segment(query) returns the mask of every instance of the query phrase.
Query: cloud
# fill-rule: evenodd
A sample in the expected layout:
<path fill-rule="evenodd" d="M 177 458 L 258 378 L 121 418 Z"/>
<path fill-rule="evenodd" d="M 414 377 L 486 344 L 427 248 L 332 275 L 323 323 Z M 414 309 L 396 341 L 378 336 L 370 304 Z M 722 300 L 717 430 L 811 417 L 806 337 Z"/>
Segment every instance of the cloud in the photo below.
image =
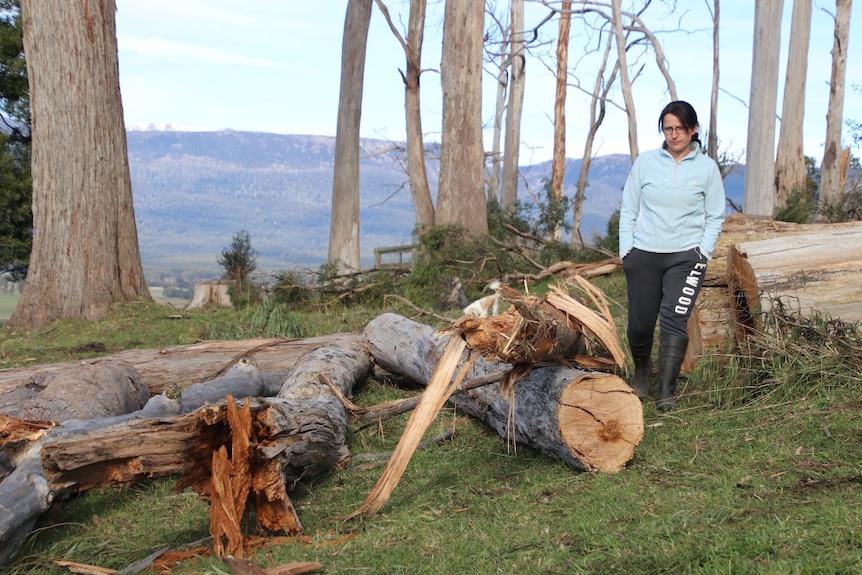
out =
<path fill-rule="evenodd" d="M 270 60 L 233 53 L 218 48 L 188 44 L 159 38 L 143 38 L 131 36 L 118 35 L 118 47 L 120 52 L 136 53 L 149 59 L 161 59 L 177 61 L 230 64 L 268 68 L 276 67 L 276 63 Z"/>

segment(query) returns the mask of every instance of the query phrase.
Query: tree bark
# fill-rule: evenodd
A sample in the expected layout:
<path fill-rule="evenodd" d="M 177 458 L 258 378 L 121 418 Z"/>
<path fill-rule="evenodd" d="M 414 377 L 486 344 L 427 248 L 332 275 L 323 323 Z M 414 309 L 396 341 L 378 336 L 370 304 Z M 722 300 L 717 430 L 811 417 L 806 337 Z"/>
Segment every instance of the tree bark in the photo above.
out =
<path fill-rule="evenodd" d="M 563 195 L 566 157 L 566 139 L 565 135 L 566 125 L 565 109 L 568 75 L 568 50 L 571 22 L 571 0 L 564 0 L 561 6 L 556 55 L 557 59 L 556 76 L 556 86 L 554 104 L 554 142 L 551 181 L 551 190 L 555 200 L 560 201 Z M 554 230 L 554 235 L 552 239 L 559 241 L 562 236 L 562 229 L 558 225 Z M 575 232 L 572 237 L 579 237 L 578 228 L 573 228 Z"/>
<path fill-rule="evenodd" d="M 842 173 L 840 157 L 845 85 L 846 62 L 849 45 L 849 32 L 852 7 L 852 0 L 836 0 L 834 40 L 832 51 L 832 68 L 830 81 L 829 104 L 827 109 L 826 136 L 824 154 L 821 166 L 821 179 L 820 194 L 821 200 L 828 202 L 840 197 L 844 192 L 842 185 Z"/>
<path fill-rule="evenodd" d="M 858 251 L 858 223 L 826 224 L 799 224 L 733 214 L 727 218 L 717 242 L 696 307 L 697 313 L 689 322 L 689 347 L 683 370 L 691 370 L 703 356 L 727 357 L 736 345 L 738 336 L 747 334 L 755 320 L 751 316 L 757 312 L 762 297 L 791 294 L 792 307 L 799 307 L 796 303 L 797 292 L 806 298 L 817 297 L 816 289 L 823 288 L 822 309 L 828 309 L 842 319 L 858 317 L 861 306 L 852 303 L 860 298 L 851 292 L 848 300 L 849 308 L 838 310 L 828 294 L 853 277 L 858 257 L 852 244 L 837 247 L 836 255 L 818 254 L 813 262 L 807 259 L 819 251 L 817 244 L 831 245 L 836 235 L 854 233 L 849 239 Z M 731 256 L 732 252 L 737 268 L 741 263 L 743 271 L 731 286 L 727 275 L 732 272 Z M 840 265 L 831 261 L 846 257 Z M 768 289 L 770 293 L 758 294 L 762 288 Z M 743 258 L 740 249 L 751 256 Z"/>
<path fill-rule="evenodd" d="M 151 300 L 141 265 L 129 171 L 126 136 L 120 92 L 115 21 L 116 0 L 97 2 L 45 2 L 22 0 L 21 10 L 32 114 L 33 245 L 25 288 L 8 325 L 38 328 L 60 318 L 98 319 L 108 312 L 115 301 Z"/>
<path fill-rule="evenodd" d="M 301 339 L 264 338 L 235 341 L 208 341 L 187 345 L 180 345 L 157 349 L 131 349 L 106 356 L 99 359 L 128 363 L 136 370 L 149 390 L 150 395 L 161 394 L 170 384 L 182 389 L 187 389 L 198 383 L 212 380 L 224 373 L 244 358 L 251 358 L 260 370 L 269 395 L 277 393 L 285 378 L 294 368 L 300 357 L 317 348 L 351 346 L 362 339 L 358 334 L 343 333 L 320 337 Z M 16 401 L 22 396 L 9 395 L 14 393 L 21 394 L 20 388 L 26 388 L 48 377 L 52 373 L 80 365 L 80 360 L 52 364 L 0 370 L 0 405 Z"/>
<path fill-rule="evenodd" d="M 783 0 L 759 0 L 755 5 L 755 25 L 746 157 L 746 168 L 743 211 L 749 215 L 772 217 L 775 205 L 775 155 L 775 120 L 777 97 L 781 20 Z"/>
<path fill-rule="evenodd" d="M 358 337 L 329 347 L 317 347 L 305 353 L 282 383 L 277 397 L 251 397 L 270 392 L 253 362 L 245 360 L 211 381 L 182 391 L 181 397 L 156 396 L 140 411 L 95 419 L 70 421 L 46 431 L 34 430 L 35 443 L 19 444 L 18 466 L 3 482 L 0 491 L 0 565 L 7 558 L 39 517 L 59 495 L 92 487 L 172 475 L 181 475 L 177 488 L 189 486 L 206 499 L 212 496 L 227 479 L 222 472 L 238 461 L 213 456 L 235 439 L 237 411 L 223 397 L 249 397 L 245 407 L 254 423 L 247 476 L 251 487 L 247 497 L 256 508 L 257 525 L 266 530 L 295 532 L 300 528 L 286 493 L 299 480 L 330 471 L 350 457 L 346 447 L 347 414 L 340 398 L 350 393 L 354 385 L 368 377 L 371 365 L 364 346 Z M 231 501 L 238 513 L 248 501 Z"/>
<path fill-rule="evenodd" d="M 852 222 L 828 231 L 732 245 L 728 255 L 729 292 L 734 296 L 737 339 L 742 340 L 749 331 L 757 327 L 760 314 L 771 310 L 778 299 L 788 309 L 806 316 L 818 313 L 852 323 L 862 321 L 862 294 L 859 289 L 862 282 L 862 223 Z"/>
<path fill-rule="evenodd" d="M 348 0 L 342 43 L 342 63 L 334 163 L 330 234 L 328 260 L 338 265 L 342 272 L 361 270 L 359 236 L 359 162 L 361 110 L 367 42 L 373 0 Z"/>
<path fill-rule="evenodd" d="M 580 470 L 613 472 L 621 470 L 630 459 L 643 434 L 642 406 L 631 388 L 615 375 L 591 372 L 557 366 L 536 368 L 516 383 L 514 400 L 511 404 L 501 397 L 496 383 L 453 396 L 449 401 L 496 429 L 501 436 L 537 449 Z M 436 337 L 433 328 L 393 314 L 384 314 L 368 323 L 363 335 L 377 364 L 386 369 L 421 384 L 428 383 L 448 341 L 446 337 Z M 466 377 L 478 377 L 510 368 L 508 364 L 478 359 Z"/>
<path fill-rule="evenodd" d="M 434 208 L 427 176 L 421 117 L 420 94 L 421 59 L 423 42 L 426 7 L 426 0 L 411 0 L 409 13 L 407 39 L 403 38 L 391 19 L 388 9 L 381 0 L 376 0 L 376 4 L 383 14 L 392 32 L 400 42 L 405 53 L 406 67 L 402 77 L 405 88 L 405 104 L 407 169 L 417 226 L 417 232 L 420 237 L 428 229 L 434 225 Z"/>
<path fill-rule="evenodd" d="M 628 72 L 625 37 L 623 31 L 622 13 L 620 0 L 612 0 L 612 22 L 614 30 L 620 74 L 621 87 L 628 121 L 628 137 L 631 159 L 633 163 L 639 154 L 637 135 L 637 125 L 634 101 L 632 94 L 632 87 Z"/>
<path fill-rule="evenodd" d="M 488 234 L 487 209 L 483 184 L 484 162 L 481 109 L 483 19 L 484 3 L 464 0 L 446 0 L 445 7 L 441 75 L 443 94 L 443 120 L 438 198 L 435 220 L 436 225 L 455 225 L 463 227 L 470 235 L 481 236 Z"/>
<path fill-rule="evenodd" d="M 141 409 L 149 400 L 149 393 L 145 383 L 133 367 L 128 363 L 108 359 L 75 363 L 60 371 L 43 371 L 27 385 L 16 388 L 12 394 L 3 396 L 0 413 L 22 419 L 61 422 L 71 419 L 95 419 L 118 413 L 125 413 Z"/>
<path fill-rule="evenodd" d="M 525 86 L 525 69 L 526 57 L 524 33 L 524 0 L 511 0 L 510 45 L 508 95 L 508 104 L 506 112 L 506 119 L 501 198 L 501 204 L 504 209 L 513 209 L 517 199 L 520 168 L 519 161 L 521 125 Z"/>
<path fill-rule="evenodd" d="M 794 0 L 781 120 L 776 159 L 775 186 L 776 207 L 780 208 L 784 207 L 791 193 L 806 191 L 807 175 L 803 145 L 803 119 L 811 20 L 811 0 Z"/>
<path fill-rule="evenodd" d="M 712 81 L 710 97 L 710 117 L 708 129 L 707 144 L 707 149 L 709 157 L 718 164 L 719 160 L 718 144 L 719 142 L 717 130 L 718 120 L 717 112 L 718 104 L 720 69 L 720 47 L 719 43 L 720 35 L 720 0 L 713 0 L 713 12 L 712 16 L 713 24 L 713 41 L 712 45 L 713 53 L 713 66 Z"/>

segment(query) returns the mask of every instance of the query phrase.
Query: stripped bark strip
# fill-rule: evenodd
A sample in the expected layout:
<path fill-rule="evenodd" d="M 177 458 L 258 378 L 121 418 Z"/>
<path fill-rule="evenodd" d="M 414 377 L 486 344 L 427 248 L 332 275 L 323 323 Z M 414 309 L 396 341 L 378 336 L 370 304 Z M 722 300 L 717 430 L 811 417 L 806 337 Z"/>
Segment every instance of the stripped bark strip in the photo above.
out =
<path fill-rule="evenodd" d="M 451 337 L 416 408 L 413 412 L 393 453 L 382 474 L 362 505 L 345 519 L 349 519 L 362 515 L 366 516 L 373 515 L 385 505 L 397 485 L 425 432 L 442 407 L 463 380 L 467 368 L 472 362 L 468 361 L 454 380 L 453 376 L 466 346 L 466 342 L 461 337 Z"/>

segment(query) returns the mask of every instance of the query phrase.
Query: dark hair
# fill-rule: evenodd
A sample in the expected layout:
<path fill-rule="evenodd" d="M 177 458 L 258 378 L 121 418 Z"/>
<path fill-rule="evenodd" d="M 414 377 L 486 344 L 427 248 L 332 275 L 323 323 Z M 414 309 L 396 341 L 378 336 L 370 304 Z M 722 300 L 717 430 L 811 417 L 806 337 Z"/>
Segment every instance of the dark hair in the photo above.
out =
<path fill-rule="evenodd" d="M 659 133 L 663 127 L 663 119 L 667 114 L 671 114 L 677 117 L 681 122 L 683 127 L 689 130 L 694 129 L 698 124 L 697 114 L 692 105 L 684 101 L 673 101 L 666 105 L 660 114 L 658 122 Z M 695 132 L 692 137 L 692 141 L 700 143 L 698 132 Z"/>

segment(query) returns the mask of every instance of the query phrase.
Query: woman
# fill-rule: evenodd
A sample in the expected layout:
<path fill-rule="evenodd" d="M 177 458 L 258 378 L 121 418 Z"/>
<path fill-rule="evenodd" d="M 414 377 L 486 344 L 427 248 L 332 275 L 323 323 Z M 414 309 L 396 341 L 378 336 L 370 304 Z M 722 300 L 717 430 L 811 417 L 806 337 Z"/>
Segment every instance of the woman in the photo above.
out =
<path fill-rule="evenodd" d="M 643 153 L 635 160 L 624 187 L 619 226 L 620 255 L 627 283 L 628 303 L 628 322 L 627 335 L 635 366 L 631 387 L 642 397 L 648 395 L 654 330 L 658 318 L 660 335 L 658 361 L 659 386 L 656 407 L 663 412 L 676 407 L 676 382 L 688 343 L 686 327 L 704 278 L 707 262 L 711 256 L 725 216 L 725 196 L 720 172 L 715 162 L 702 153 L 698 134 L 699 126 L 694 108 L 685 101 L 673 101 L 661 111 L 658 125 L 665 138 L 662 148 Z"/>

